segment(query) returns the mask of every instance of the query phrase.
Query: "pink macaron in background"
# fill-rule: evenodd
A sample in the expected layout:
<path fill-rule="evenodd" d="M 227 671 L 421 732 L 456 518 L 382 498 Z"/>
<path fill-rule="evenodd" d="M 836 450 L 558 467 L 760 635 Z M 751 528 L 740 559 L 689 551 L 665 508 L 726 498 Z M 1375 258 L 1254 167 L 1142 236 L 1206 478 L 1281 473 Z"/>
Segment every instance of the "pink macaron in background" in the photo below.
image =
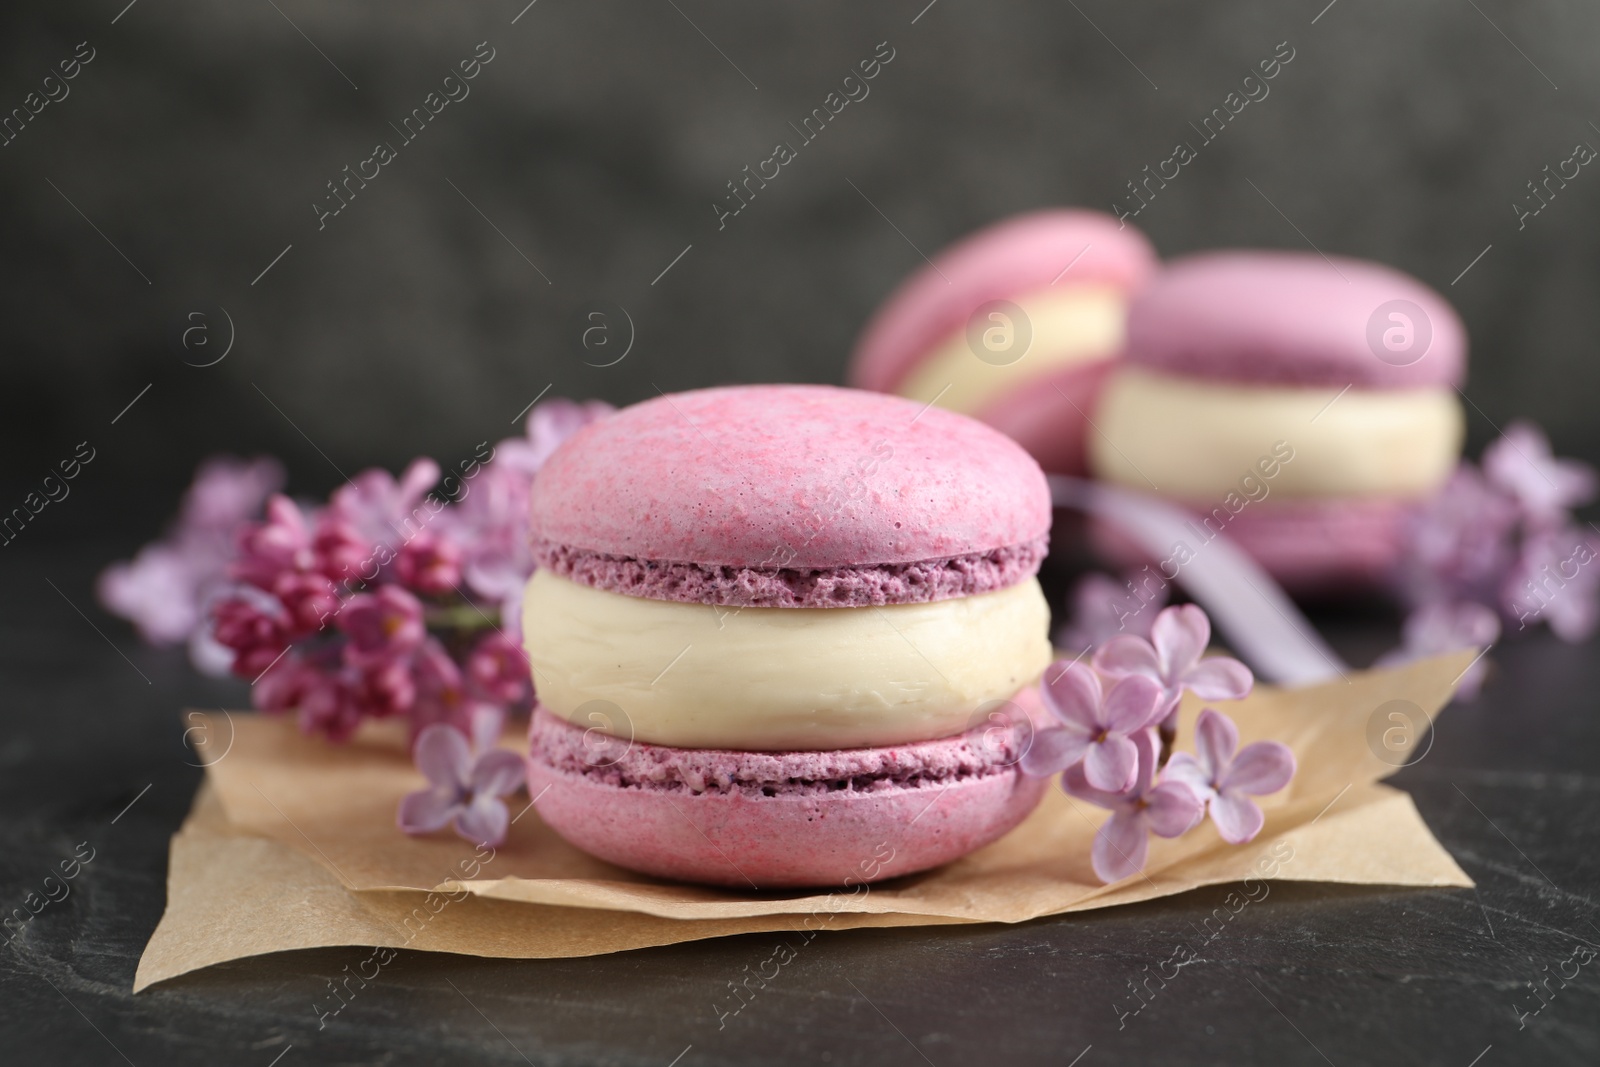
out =
<path fill-rule="evenodd" d="M 1158 265 L 1155 251 L 1142 233 L 1108 215 L 1080 209 L 1052 209 L 1011 217 L 964 238 L 906 279 L 874 314 L 858 340 L 847 377 L 852 386 L 892 393 L 971 415 L 1016 439 L 1048 470 L 1081 474 L 1085 468 L 1085 435 L 1100 386 L 1122 346 L 1127 302 Z"/>
<path fill-rule="evenodd" d="M 825 386 L 747 386 L 665 395 L 622 410 L 580 431 L 553 453 L 533 484 L 533 536 L 540 567 L 527 587 L 523 629 L 540 702 L 529 736 L 529 785 L 543 820 L 571 843 L 623 867 L 662 877 L 751 888 L 860 884 L 945 863 L 997 839 L 1036 807 L 1045 785 L 1020 773 L 1021 743 L 992 722 L 997 708 L 1025 720 L 1033 684 L 1050 659 L 1048 611 L 1034 576 L 1046 547 L 1052 508 L 1039 466 L 1013 441 L 972 419 L 902 398 Z"/>
<path fill-rule="evenodd" d="M 1094 475 L 1115 484 L 1170 498 L 1197 513 L 1190 537 L 1160 564 L 1167 579 L 1219 532 L 1239 543 L 1292 591 L 1312 593 L 1378 585 L 1393 572 L 1414 508 L 1440 487 L 1458 462 L 1464 422 L 1457 389 L 1463 380 L 1467 345 L 1463 323 L 1446 300 L 1415 278 L 1376 263 L 1309 253 L 1222 250 L 1173 260 L 1152 279 L 1130 306 L 1126 355 L 1103 391 L 1089 452 Z M 1096 538 L 1115 562 L 1126 563 L 1135 555 L 1103 527 Z"/>

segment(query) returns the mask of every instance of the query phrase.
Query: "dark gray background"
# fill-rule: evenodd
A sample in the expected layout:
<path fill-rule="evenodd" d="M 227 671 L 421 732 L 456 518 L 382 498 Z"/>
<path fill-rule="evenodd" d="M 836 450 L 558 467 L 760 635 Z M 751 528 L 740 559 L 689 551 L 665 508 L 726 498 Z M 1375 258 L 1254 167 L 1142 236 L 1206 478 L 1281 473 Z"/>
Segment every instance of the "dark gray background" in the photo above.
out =
<path fill-rule="evenodd" d="M 1599 177 L 1586 170 L 1520 233 L 1511 205 L 1531 180 L 1596 132 L 1600 7 L 1576 2 L 1339 0 L 1312 25 L 1327 0 L 1063 4 L 940 0 L 912 24 L 926 0 L 871 5 L 540 1 L 511 26 L 525 0 L 468 5 L 247 0 L 228 4 L 147 0 L 85 3 L 6 5 L 0 107 L 12 108 L 85 38 L 98 56 L 0 155 L 4 468 L 18 495 L 85 437 L 101 454 L 76 491 L 118 500 L 150 534 L 198 459 L 213 450 L 272 451 L 290 461 L 296 490 L 321 492 L 361 465 L 460 455 L 511 431 L 511 418 L 541 390 L 627 403 L 667 390 L 747 380 L 840 381 L 852 339 L 875 304 L 922 259 L 964 233 L 1013 212 L 1064 203 L 1104 208 L 1284 40 L 1297 57 L 1138 219 L 1165 256 L 1226 244 L 1323 249 L 1396 263 L 1449 294 L 1472 330 L 1473 444 L 1516 415 L 1537 417 L 1565 451 L 1600 456 L 1600 429 L 1588 413 L 1596 387 Z M 497 51 L 465 101 L 452 105 L 321 233 L 311 206 L 345 164 L 353 165 L 484 39 Z M 711 203 L 885 39 L 895 61 L 721 233 Z M 582 365 L 574 317 L 598 297 L 620 302 L 637 326 L 633 352 L 608 370 Z M 193 369 L 173 338 L 188 311 L 220 305 L 233 317 L 237 344 L 219 366 Z M 72 532 L 71 507 L 40 515 L 39 531 Z M 109 421 L 149 382 L 154 386 L 114 428 Z M 656 286 L 650 283 L 688 244 L 694 246 Z M 294 246 L 255 286 L 250 283 L 288 244 Z"/>

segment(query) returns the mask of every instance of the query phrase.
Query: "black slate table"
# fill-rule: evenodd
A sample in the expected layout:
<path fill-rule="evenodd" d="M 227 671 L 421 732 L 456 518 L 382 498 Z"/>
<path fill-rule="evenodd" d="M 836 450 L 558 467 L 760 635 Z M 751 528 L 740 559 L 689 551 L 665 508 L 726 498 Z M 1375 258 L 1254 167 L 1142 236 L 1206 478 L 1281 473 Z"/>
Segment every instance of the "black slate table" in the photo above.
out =
<path fill-rule="evenodd" d="M 1231 891 L 1218 886 L 1155 902 L 1015 925 L 823 933 L 739 1014 L 720 1027 L 714 1006 L 730 981 L 771 955 L 774 935 L 750 935 L 571 961 L 497 961 L 407 951 L 322 1031 L 310 1005 L 326 976 L 359 957 L 359 950 L 317 950 L 246 960 L 180 978 L 135 997 L 129 992 L 137 960 L 163 909 L 168 839 L 186 814 L 201 774 L 186 763 L 177 708 L 241 703 L 239 686 L 196 677 L 180 653 L 150 651 L 93 606 L 92 577 L 125 544 L 49 544 L 41 537 L 0 552 L 0 680 L 0 899 L 8 912 L 87 840 L 95 851 L 60 902 L 47 905 L 0 954 L 0 1064 L 539 1064 L 591 1063 L 688 1067 L 710 1064 L 974 1064 L 1437 1064 L 1446 1067 L 1600 1063 L 1600 786 L 1599 660 L 1593 646 L 1568 647 L 1541 634 L 1494 649 L 1495 672 L 1480 700 L 1447 711 L 1428 755 L 1392 779 L 1412 794 L 1432 830 L 1478 884 L 1476 891 L 1278 884 L 1166 984 L 1133 1016 L 1128 985 L 1157 967 Z M 1394 638 L 1393 620 L 1346 612 L 1317 620 L 1351 662 L 1366 663 Z"/>

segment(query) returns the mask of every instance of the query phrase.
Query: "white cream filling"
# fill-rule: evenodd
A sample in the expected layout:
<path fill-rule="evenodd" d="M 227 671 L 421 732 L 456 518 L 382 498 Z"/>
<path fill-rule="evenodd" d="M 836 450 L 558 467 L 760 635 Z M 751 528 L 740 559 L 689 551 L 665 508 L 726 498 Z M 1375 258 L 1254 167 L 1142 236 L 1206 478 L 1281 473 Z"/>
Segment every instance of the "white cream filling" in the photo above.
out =
<path fill-rule="evenodd" d="M 1007 699 L 1038 677 L 1051 660 L 1048 607 L 1036 579 L 990 593 L 923 604 L 824 609 L 730 608 L 642 599 L 594 589 L 541 569 L 527 583 L 523 611 L 524 643 L 534 667 L 538 699 L 544 707 L 578 725 L 652 743 L 678 747 L 779 751 L 869 747 L 940 738 L 967 730 L 975 712 L 989 701 Z"/>
<path fill-rule="evenodd" d="M 1049 289 L 1020 296 L 1011 301 L 1023 312 L 1031 339 L 1019 359 L 1006 363 L 1021 341 L 1021 327 L 1013 315 L 984 320 L 978 332 L 978 343 L 996 363 L 980 358 L 970 345 L 966 323 L 925 357 L 895 390 L 900 395 L 926 403 L 936 401 L 942 408 L 972 414 L 979 413 L 1003 392 L 1062 368 L 1109 357 L 1120 349 L 1125 334 L 1127 299 L 1122 289 L 1097 285 L 1065 285 L 1060 289 Z"/>
<path fill-rule="evenodd" d="M 1415 495 L 1433 490 L 1449 476 L 1459 456 L 1465 426 L 1461 405 L 1450 388 L 1371 390 L 1339 387 L 1257 386 L 1205 381 L 1122 365 L 1101 394 L 1089 440 L 1090 464 L 1097 477 L 1135 488 L 1183 498 L 1209 500 L 1237 490 L 1242 475 L 1256 475 L 1263 459 L 1278 470 L 1270 478 L 1271 492 L 1296 497 Z"/>

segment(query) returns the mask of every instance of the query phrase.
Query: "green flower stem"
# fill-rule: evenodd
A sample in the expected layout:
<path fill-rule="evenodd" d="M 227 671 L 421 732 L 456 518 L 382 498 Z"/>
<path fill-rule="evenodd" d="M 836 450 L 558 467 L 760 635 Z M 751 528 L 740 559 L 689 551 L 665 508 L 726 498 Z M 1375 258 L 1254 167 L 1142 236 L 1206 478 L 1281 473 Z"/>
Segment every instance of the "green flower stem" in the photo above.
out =
<path fill-rule="evenodd" d="M 494 620 L 477 607 L 464 603 L 450 606 L 427 606 L 424 611 L 425 626 L 430 630 L 480 630 L 495 627 Z"/>

